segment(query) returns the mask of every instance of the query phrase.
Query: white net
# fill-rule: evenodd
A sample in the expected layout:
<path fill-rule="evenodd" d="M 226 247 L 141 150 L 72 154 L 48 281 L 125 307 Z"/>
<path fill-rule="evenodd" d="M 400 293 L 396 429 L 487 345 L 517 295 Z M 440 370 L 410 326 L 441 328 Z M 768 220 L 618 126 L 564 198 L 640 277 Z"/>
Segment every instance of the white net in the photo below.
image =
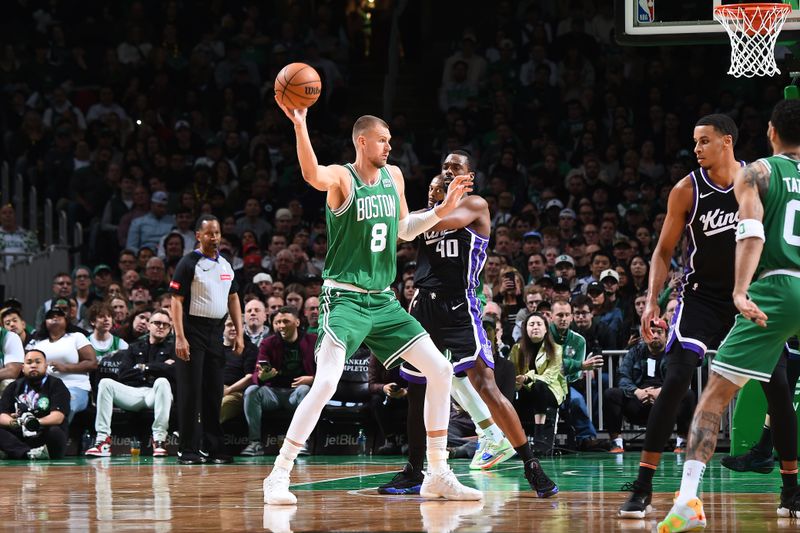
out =
<path fill-rule="evenodd" d="M 728 33 L 731 44 L 731 62 L 728 74 L 738 77 L 771 76 L 781 73 L 776 64 L 774 52 L 776 41 L 783 25 L 792 9 L 789 4 L 731 4 L 719 6 L 714 10 L 714 19 L 721 23 Z"/>

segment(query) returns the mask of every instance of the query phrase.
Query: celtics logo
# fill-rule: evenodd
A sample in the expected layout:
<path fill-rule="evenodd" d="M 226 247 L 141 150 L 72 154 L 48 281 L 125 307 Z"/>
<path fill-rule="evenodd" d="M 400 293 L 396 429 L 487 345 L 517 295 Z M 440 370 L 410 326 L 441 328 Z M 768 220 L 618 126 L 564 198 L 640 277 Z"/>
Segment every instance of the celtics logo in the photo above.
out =
<path fill-rule="evenodd" d="M 46 411 L 49 410 L 49 398 L 45 397 L 41 397 L 37 402 L 37 409 L 42 411 Z"/>

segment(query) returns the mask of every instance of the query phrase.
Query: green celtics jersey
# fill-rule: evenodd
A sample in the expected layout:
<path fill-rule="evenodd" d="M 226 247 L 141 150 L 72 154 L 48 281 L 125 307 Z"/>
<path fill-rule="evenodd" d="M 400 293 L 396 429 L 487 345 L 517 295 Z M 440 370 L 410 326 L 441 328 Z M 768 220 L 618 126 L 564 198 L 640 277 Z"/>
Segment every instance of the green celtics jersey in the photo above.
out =
<path fill-rule="evenodd" d="M 782 155 L 778 155 L 758 160 L 769 167 L 770 173 L 769 189 L 763 201 L 764 207 L 764 216 L 763 221 L 766 239 L 757 270 L 757 275 L 764 271 L 786 269 L 800 270 L 800 162 Z"/>
<path fill-rule="evenodd" d="M 385 289 L 394 281 L 396 274 L 396 247 L 399 217 L 399 197 L 393 179 L 385 167 L 381 169 L 378 181 L 372 185 L 365 184 L 357 174 L 351 164 L 345 165 L 351 175 L 351 193 L 336 211 L 326 205 L 326 218 L 329 244 L 323 274 L 323 278 L 354 285 L 363 289 L 378 291 Z"/>

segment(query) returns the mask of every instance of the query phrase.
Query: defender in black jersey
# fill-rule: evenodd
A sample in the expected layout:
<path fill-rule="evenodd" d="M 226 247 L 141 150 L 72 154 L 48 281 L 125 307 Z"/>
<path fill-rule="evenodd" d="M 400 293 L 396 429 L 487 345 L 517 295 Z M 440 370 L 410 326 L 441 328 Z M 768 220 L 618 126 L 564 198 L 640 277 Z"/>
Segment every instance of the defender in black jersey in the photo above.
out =
<path fill-rule="evenodd" d="M 494 419 L 525 465 L 525 476 L 539 497 L 550 497 L 558 492 L 557 486 L 547 477 L 533 453 L 515 410 L 496 385 L 491 347 L 481 324 L 482 305 L 478 297 L 479 277 L 485 263 L 491 225 L 488 206 L 485 200 L 475 195 L 463 196 L 455 210 L 427 232 L 419 236 L 420 242 L 415 280 L 417 290 L 411 304 L 410 312 L 428 332 L 440 351 L 448 350 L 454 363 L 453 395 L 485 432 L 495 427 L 497 444 L 506 440 L 494 425 Z M 419 449 L 422 417 L 417 415 L 422 403 L 424 377 L 405 361 L 401 367 L 401 374 L 409 381 L 408 400 L 409 463 L 393 484 L 405 487 L 404 478 L 412 478 L 421 471 L 423 454 Z M 447 156 L 442 167 L 442 175 L 434 178 L 429 188 L 429 209 L 433 207 L 444 198 L 447 187 L 456 176 L 473 173 L 470 158 L 466 152 L 456 151 Z M 378 490 L 383 493 L 410 493 L 393 490 L 387 485 Z M 477 418 L 475 412 L 486 413 Z"/>
<path fill-rule="evenodd" d="M 657 299 L 666 279 L 672 254 L 684 232 L 688 241 L 684 259 L 685 269 L 679 295 L 679 305 L 673 317 L 672 330 L 667 345 L 667 368 L 664 382 L 649 415 L 638 477 L 632 484 L 632 493 L 617 513 L 620 518 L 643 518 L 651 511 L 652 479 L 675 422 L 682 397 L 692 393 L 689 389 L 695 369 L 709 349 L 716 349 L 733 324 L 737 311 L 731 300 L 734 278 L 735 231 L 738 209 L 733 190 L 734 175 L 743 164 L 734 158 L 734 148 L 738 135 L 737 127 L 730 117 L 718 113 L 701 117 L 694 129 L 695 154 L 700 167 L 679 181 L 670 193 L 665 221 L 651 260 L 646 307 L 641 320 L 641 328 L 644 339 L 651 339 L 650 322 L 661 315 Z"/>

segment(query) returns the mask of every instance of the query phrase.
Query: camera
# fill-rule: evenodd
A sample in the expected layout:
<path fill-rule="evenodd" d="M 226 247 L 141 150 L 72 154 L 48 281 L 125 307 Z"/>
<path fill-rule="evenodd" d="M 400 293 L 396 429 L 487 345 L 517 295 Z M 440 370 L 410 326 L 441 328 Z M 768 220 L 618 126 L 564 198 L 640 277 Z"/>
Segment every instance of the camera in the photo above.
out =
<path fill-rule="evenodd" d="M 23 437 L 31 437 L 36 436 L 41 428 L 41 425 L 37 417 L 31 412 L 24 408 L 19 415 L 17 420 L 22 431 Z"/>

